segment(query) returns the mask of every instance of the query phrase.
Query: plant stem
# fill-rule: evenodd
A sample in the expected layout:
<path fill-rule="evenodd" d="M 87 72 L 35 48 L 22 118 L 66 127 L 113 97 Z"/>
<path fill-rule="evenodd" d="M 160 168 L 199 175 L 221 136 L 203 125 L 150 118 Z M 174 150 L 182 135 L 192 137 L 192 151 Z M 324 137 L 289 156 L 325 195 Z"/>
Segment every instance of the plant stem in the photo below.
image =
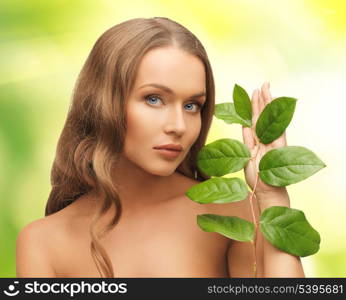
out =
<path fill-rule="evenodd" d="M 256 195 L 254 195 L 254 198 L 256 203 L 259 210 L 259 215 L 263 214 L 262 213 L 260 205 L 258 204 L 258 200 Z"/>
<path fill-rule="evenodd" d="M 254 131 L 254 127 L 253 129 L 252 127 L 253 135 L 255 138 L 255 145 L 257 146 L 256 153 L 251 159 L 253 168 L 254 168 L 254 173 L 256 173 L 256 175 L 255 184 L 251 194 L 250 199 L 249 198 L 252 213 L 253 221 L 255 228 L 254 240 L 253 244 L 254 252 L 254 277 L 257 278 L 257 258 L 256 249 L 257 229 L 258 227 L 256 217 L 254 211 L 253 199 L 255 191 L 257 186 L 258 180 L 258 173 L 257 171 L 255 159 L 257 155 L 259 148 L 259 141 Z"/>
<path fill-rule="evenodd" d="M 253 221 L 255 228 L 254 240 L 253 244 L 254 248 L 254 260 L 255 258 L 254 267 L 254 277 L 257 278 L 257 262 L 256 247 L 257 229 L 258 225 L 257 224 L 256 215 L 255 217 L 253 201 L 254 192 L 256 188 L 258 180 L 258 172 L 256 176 L 255 184 L 254 188 L 249 199 L 252 213 Z"/>

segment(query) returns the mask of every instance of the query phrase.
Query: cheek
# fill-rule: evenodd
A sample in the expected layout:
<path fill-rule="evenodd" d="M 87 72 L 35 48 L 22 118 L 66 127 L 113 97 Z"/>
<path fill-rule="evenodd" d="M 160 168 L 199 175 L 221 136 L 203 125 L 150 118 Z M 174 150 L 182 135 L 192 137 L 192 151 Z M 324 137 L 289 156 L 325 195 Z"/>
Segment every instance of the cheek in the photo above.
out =
<path fill-rule="evenodd" d="M 193 126 L 191 126 L 189 131 L 190 135 L 191 142 L 190 140 L 191 147 L 193 145 L 198 138 L 200 134 L 201 128 L 202 126 L 201 117 L 198 118 L 197 117 L 193 124 Z"/>
<path fill-rule="evenodd" d="M 128 107 L 127 120 L 127 130 L 126 135 L 125 142 L 128 147 L 134 147 L 136 150 L 140 144 L 142 148 L 144 146 L 150 142 L 150 137 L 153 138 L 153 129 L 155 128 L 152 121 L 153 119 L 143 107 L 134 104 Z"/>
<path fill-rule="evenodd" d="M 199 135 L 202 127 L 202 123 L 201 114 L 197 119 L 196 124 L 195 128 L 196 126 L 195 132 L 197 136 Z"/>

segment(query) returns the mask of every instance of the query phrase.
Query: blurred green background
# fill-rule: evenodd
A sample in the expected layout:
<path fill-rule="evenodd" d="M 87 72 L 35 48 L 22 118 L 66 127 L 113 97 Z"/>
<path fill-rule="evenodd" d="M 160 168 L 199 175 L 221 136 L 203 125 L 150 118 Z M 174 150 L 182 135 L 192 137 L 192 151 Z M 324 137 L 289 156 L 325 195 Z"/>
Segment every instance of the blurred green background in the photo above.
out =
<path fill-rule="evenodd" d="M 111 26 L 131 18 L 161 16 L 168 17 L 180 23 L 189 29 L 201 40 L 207 51 L 214 71 L 217 103 L 232 101 L 233 85 L 237 83 L 246 89 L 250 95 L 266 81 L 270 81 L 272 97 L 288 96 L 298 98 L 295 115 L 287 131 L 288 144 L 306 147 L 315 152 L 328 166 L 306 180 L 288 187 L 292 207 L 303 210 L 312 226 L 321 233 L 321 248 L 317 254 L 302 259 L 306 277 L 346 277 L 346 253 L 345 180 L 346 160 L 342 157 L 346 149 L 344 122 L 345 118 L 346 56 L 346 5 L 344 1 L 301 0 L 279 1 L 224 0 L 204 1 L 161 0 L 133 1 L 49 0 L 1 0 L 0 6 L 0 277 L 15 277 L 15 243 L 18 232 L 26 224 L 44 216 L 44 209 L 50 190 L 50 170 L 54 157 L 56 144 L 65 120 L 73 87 L 78 74 L 96 39 Z M 207 143 L 223 137 L 235 138 L 242 141 L 241 125 L 228 125 L 215 118 Z M 244 178 L 242 172 L 231 175 Z"/>

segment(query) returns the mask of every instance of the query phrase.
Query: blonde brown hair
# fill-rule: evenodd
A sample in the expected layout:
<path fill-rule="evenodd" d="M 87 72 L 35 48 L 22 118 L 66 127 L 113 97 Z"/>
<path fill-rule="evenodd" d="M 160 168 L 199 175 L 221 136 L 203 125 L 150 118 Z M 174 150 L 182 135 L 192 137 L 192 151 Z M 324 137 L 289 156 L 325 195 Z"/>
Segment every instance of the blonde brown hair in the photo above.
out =
<path fill-rule="evenodd" d="M 57 145 L 56 153 L 51 172 L 51 180 L 52 188 L 46 205 L 45 216 L 50 215 L 64 208 L 78 197 L 92 190 L 96 192 L 98 200 L 102 201 L 102 208 L 94 214 L 89 230 L 91 237 L 90 251 L 101 277 L 114 277 L 113 267 L 110 259 L 101 243 L 101 236 L 112 229 L 118 223 L 122 211 L 121 200 L 111 176 L 111 167 L 122 151 L 126 132 L 126 119 L 125 102 L 133 87 L 137 70 L 142 58 L 149 50 L 160 47 L 174 46 L 199 58 L 204 63 L 206 78 L 206 102 L 201 112 L 202 124 L 200 134 L 187 156 L 177 168 L 178 172 L 188 177 L 203 181 L 210 178 L 198 170 L 196 166 L 196 157 L 198 152 L 205 143 L 213 117 L 215 102 L 215 89 L 212 71 L 206 51 L 199 40 L 188 30 L 178 23 L 164 17 L 138 18 L 125 21 L 110 28 L 101 35 L 93 47 L 78 77 L 73 93 L 68 115 Z M 101 233 L 96 230 L 96 223 L 110 208 L 114 203 L 116 212 L 112 220 Z"/>

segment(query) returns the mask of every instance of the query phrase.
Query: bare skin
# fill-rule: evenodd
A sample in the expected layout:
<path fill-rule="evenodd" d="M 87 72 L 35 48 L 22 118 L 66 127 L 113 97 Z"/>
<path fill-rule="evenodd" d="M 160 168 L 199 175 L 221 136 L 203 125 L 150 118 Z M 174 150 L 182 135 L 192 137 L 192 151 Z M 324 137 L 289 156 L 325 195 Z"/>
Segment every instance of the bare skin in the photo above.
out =
<path fill-rule="evenodd" d="M 158 201 L 155 205 L 143 206 L 139 211 L 124 214 L 112 232 L 102 240 L 104 246 L 111 259 L 116 277 L 229 277 L 227 263 L 227 251 L 229 244 L 229 239 L 219 234 L 201 231 L 196 222 L 196 214 L 209 213 L 222 213 L 225 209 L 225 205 L 212 204 L 202 205 L 192 201 L 184 195 L 185 191 L 198 182 L 175 172 L 175 180 L 180 188 L 176 196 L 166 201 Z M 42 221 L 47 235 L 46 245 L 54 273 L 51 277 L 100 277 L 90 253 L 90 236 L 88 230 L 91 218 L 92 196 L 82 196 L 70 205 L 54 214 L 38 221 Z M 239 205 L 233 202 L 232 209 L 234 215 L 243 216 Z M 101 222 L 106 222 L 114 211 L 113 209 Z M 228 211 L 231 206 L 226 204 Z"/>
<path fill-rule="evenodd" d="M 206 100 L 205 93 L 205 73 L 203 64 L 198 58 L 175 47 L 153 49 L 145 55 L 139 67 L 134 87 L 127 101 L 127 129 L 123 155 L 115 167 L 111 177 L 118 187 L 118 192 L 122 201 L 123 213 L 120 221 L 113 230 L 102 242 L 113 264 L 115 276 L 128 277 L 227 277 L 227 261 L 226 254 L 229 240 L 221 235 L 202 231 L 196 223 L 196 214 L 222 212 L 226 208 L 218 205 L 201 205 L 190 200 L 183 194 L 197 182 L 175 172 L 199 136 L 202 122 L 199 105 L 203 105 Z M 17 242 L 17 276 L 48 277 L 64 276 L 69 277 L 83 276 L 96 277 L 100 276 L 90 253 L 90 242 L 89 225 L 95 208 L 91 203 L 101 203 L 90 195 L 82 197 L 67 207 L 54 214 L 31 223 L 20 232 Z M 179 156 L 173 159 L 164 157 L 152 147 L 170 143 L 179 144 L 184 148 Z M 100 224 L 107 224 L 114 213 L 111 209 Z"/>
<path fill-rule="evenodd" d="M 197 58 L 174 47 L 151 50 L 143 59 L 138 72 L 134 88 L 127 102 L 127 131 L 123 156 L 111 177 L 119 187 L 119 195 L 122 200 L 123 212 L 121 220 L 102 242 L 112 262 L 116 277 L 254 277 L 254 248 L 252 244 L 228 239 L 220 234 L 201 231 L 196 222 L 196 215 L 207 213 L 229 216 L 236 216 L 253 222 L 253 216 L 259 219 L 259 210 L 257 205 L 252 212 L 249 199 L 233 203 L 201 205 L 190 200 L 184 194 L 192 186 L 199 183 L 175 172 L 197 139 L 201 129 L 201 117 L 197 104 L 203 105 L 206 96 L 196 96 L 205 93 L 205 77 L 203 65 Z M 30 223 L 20 233 L 17 240 L 17 277 L 100 277 L 90 252 L 90 240 L 89 227 L 95 205 L 101 203 L 91 195 L 85 195 L 67 207 L 54 214 Z M 282 252 L 264 240 L 260 233 L 256 235 L 257 277 L 305 277 L 299 257 Z M 252 129 L 243 127 L 243 140 L 252 152 L 254 167 L 248 165 L 245 171 L 246 180 L 253 190 L 259 159 L 270 149 L 285 145 L 285 135 L 256 152 L 255 136 Z M 259 181 L 256 187 L 255 197 L 262 211 L 273 205 L 290 206 L 287 190 L 269 186 Z M 261 93 L 255 91 L 252 98 L 253 117 L 255 121 L 263 109 L 271 100 L 268 85 L 263 85 Z M 174 159 L 163 158 L 153 147 L 169 143 L 182 144 L 183 150 L 179 156 Z M 107 224 L 114 213 L 111 209 L 100 223 Z"/>

